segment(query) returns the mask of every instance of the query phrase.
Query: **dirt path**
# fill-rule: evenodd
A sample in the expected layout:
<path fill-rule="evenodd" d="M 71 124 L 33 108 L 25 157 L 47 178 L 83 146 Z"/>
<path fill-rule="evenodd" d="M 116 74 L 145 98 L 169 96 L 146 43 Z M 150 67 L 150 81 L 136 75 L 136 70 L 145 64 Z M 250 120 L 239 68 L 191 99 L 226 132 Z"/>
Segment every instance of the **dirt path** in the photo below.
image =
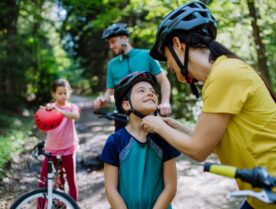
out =
<path fill-rule="evenodd" d="M 112 122 L 105 119 L 100 119 L 95 115 L 91 109 L 82 109 L 81 118 L 77 123 L 77 128 L 80 139 L 80 148 L 77 154 L 78 167 L 77 172 L 77 176 L 79 188 L 79 199 L 78 203 L 82 209 L 110 209 L 109 205 L 105 197 L 104 190 L 104 178 L 101 164 L 96 160 L 103 146 L 108 135 L 112 133 L 114 129 Z M 178 185 L 178 189 L 177 194 L 172 204 L 174 209 L 238 209 L 241 201 L 230 201 L 226 199 L 227 192 L 237 189 L 233 180 L 207 173 L 202 173 L 202 165 L 182 155 L 177 159 Z M 0 209 L 8 209 L 12 201 L 19 195 L 36 187 L 37 183 L 34 176 L 29 173 L 26 167 L 27 154 L 23 154 L 19 156 L 15 154 L 12 161 L 7 166 L 6 171 L 7 175 L 0 184 Z M 31 137 L 29 142 L 24 146 L 27 151 L 36 143 L 37 137 Z M 208 161 L 216 161 L 215 156 L 209 156 Z M 76 102 L 82 102 L 82 98 L 77 98 Z"/>

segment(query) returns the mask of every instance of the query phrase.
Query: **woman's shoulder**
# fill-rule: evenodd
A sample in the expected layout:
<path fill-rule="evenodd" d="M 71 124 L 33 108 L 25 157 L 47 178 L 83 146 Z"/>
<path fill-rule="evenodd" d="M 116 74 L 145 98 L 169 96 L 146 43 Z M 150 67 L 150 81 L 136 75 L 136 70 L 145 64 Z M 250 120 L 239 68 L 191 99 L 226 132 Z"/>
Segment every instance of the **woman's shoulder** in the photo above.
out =
<path fill-rule="evenodd" d="M 210 75 L 211 78 L 224 79 L 234 80 L 239 79 L 243 80 L 245 76 L 245 78 L 249 79 L 250 78 L 249 74 L 254 75 L 257 73 L 255 71 L 250 65 L 243 61 L 239 59 L 235 58 L 229 58 L 225 56 L 220 56 L 214 63 L 211 70 Z"/>
<path fill-rule="evenodd" d="M 252 67 L 242 60 L 237 58 L 235 58 L 227 57 L 223 55 L 223 56 L 218 57 L 216 61 L 214 63 L 212 67 L 212 71 L 214 71 L 218 73 L 223 70 L 224 71 L 231 73 L 238 71 L 244 70 L 242 71 L 249 70 L 253 70 Z"/>

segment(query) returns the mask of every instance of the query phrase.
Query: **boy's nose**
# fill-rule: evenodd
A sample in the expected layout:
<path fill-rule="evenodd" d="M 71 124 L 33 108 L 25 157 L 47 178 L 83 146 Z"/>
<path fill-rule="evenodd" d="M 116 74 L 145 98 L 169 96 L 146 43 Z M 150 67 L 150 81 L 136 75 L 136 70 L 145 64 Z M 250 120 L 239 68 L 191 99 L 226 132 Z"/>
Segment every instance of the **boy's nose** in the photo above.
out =
<path fill-rule="evenodd" d="M 154 94 L 152 91 L 148 90 L 147 94 L 151 96 L 155 95 Z"/>

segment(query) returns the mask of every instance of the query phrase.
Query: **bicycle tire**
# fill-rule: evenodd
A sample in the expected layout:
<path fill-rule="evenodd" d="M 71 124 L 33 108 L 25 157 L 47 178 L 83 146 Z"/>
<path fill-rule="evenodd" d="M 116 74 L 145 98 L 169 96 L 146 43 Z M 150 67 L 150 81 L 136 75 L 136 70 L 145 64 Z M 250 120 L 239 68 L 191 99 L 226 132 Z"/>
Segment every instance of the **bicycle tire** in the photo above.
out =
<path fill-rule="evenodd" d="M 37 189 L 30 192 L 24 194 L 20 197 L 11 205 L 10 209 L 39 209 L 38 204 L 37 206 L 38 198 L 45 198 L 47 195 L 47 189 Z M 64 205 L 62 207 L 53 205 L 51 209 L 60 209 L 64 208 L 69 209 L 80 209 L 76 202 L 68 195 L 66 193 L 55 190 L 53 190 L 53 199 L 58 201 Z M 42 208 L 46 209 L 47 207 Z"/>

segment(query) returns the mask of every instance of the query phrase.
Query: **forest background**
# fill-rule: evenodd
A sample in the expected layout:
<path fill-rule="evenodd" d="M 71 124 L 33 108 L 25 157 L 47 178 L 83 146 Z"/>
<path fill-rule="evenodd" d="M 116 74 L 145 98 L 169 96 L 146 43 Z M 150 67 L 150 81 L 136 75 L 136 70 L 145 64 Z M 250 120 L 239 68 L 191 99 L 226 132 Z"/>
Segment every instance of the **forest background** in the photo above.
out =
<path fill-rule="evenodd" d="M 50 87 L 53 80 L 62 77 L 69 80 L 74 90 L 74 94 L 94 98 L 105 90 L 106 70 L 107 61 L 114 56 L 110 51 L 106 42 L 100 39 L 102 32 L 108 25 L 118 22 L 123 22 L 128 24 L 130 32 L 130 37 L 132 45 L 137 48 L 150 48 L 154 42 L 156 29 L 163 17 L 171 11 L 188 1 L 182 0 L 0 0 L 0 7 L 0 141 L 0 178 L 4 171 L 2 167 L 10 157 L 10 153 L 15 151 L 20 152 L 21 145 L 26 141 L 33 125 L 33 112 L 41 105 L 50 101 Z M 227 46 L 256 69 L 260 72 L 276 91 L 276 0 L 204 0 L 218 21 L 218 35 L 217 40 Z M 175 76 L 166 71 L 173 87 L 172 92 L 173 115 L 177 118 L 191 122 L 195 121 L 200 102 L 192 96 L 189 87 L 177 82 Z M 162 64 L 165 70 L 167 65 Z"/>

